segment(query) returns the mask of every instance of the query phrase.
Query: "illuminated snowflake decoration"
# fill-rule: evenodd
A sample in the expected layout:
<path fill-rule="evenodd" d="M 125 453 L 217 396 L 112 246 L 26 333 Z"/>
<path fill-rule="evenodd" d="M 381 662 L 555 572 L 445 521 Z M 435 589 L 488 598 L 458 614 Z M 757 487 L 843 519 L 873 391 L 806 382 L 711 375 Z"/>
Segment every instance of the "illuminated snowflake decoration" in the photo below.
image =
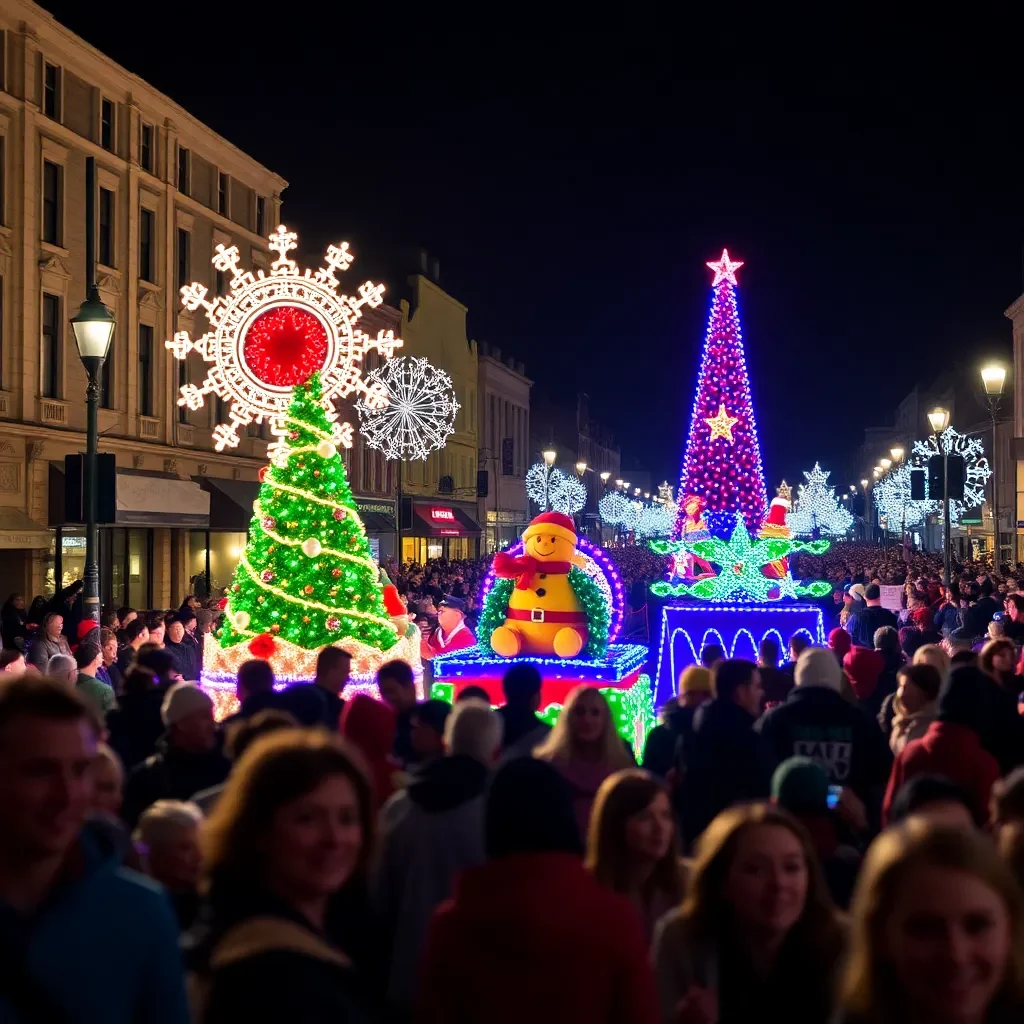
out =
<path fill-rule="evenodd" d="M 905 462 L 893 468 L 874 484 L 872 497 L 877 513 L 879 524 L 895 529 L 903 528 L 912 529 L 922 524 L 930 513 L 941 508 L 941 503 L 927 500 L 914 500 L 911 496 L 911 474 L 914 468 Z"/>
<path fill-rule="evenodd" d="M 551 506 L 553 510 L 570 516 L 574 516 L 585 508 L 588 498 L 588 493 L 586 488 L 577 476 L 560 474 L 562 478 L 557 489 L 551 489 Z"/>
<path fill-rule="evenodd" d="M 677 509 L 674 505 L 655 504 L 642 506 L 637 522 L 636 531 L 640 536 L 647 538 L 666 537 L 670 535 L 674 527 Z"/>
<path fill-rule="evenodd" d="M 786 523 L 796 536 L 811 536 L 817 531 L 820 535 L 835 536 L 844 536 L 853 525 L 854 516 L 841 505 L 833 487 L 826 484 L 831 471 L 824 471 L 816 461 L 813 470 L 803 472 L 807 483 L 799 485 L 796 509 L 786 515 Z"/>
<path fill-rule="evenodd" d="M 269 248 L 278 255 L 269 270 L 241 271 L 238 246 L 217 245 L 212 262 L 217 271 L 231 273 L 229 294 L 209 298 L 207 287 L 197 282 L 181 287 L 182 304 L 191 312 L 202 308 L 211 329 L 195 340 L 182 330 L 164 344 L 178 360 L 185 360 L 193 350 L 211 365 L 204 383 L 183 385 L 177 404 L 198 411 L 209 393 L 229 404 L 228 422 L 217 424 L 212 434 L 217 451 L 239 446 L 239 427 L 267 421 L 278 438 L 286 436 L 283 421 L 295 386 L 319 371 L 322 384 L 322 402 L 331 425 L 335 443 L 352 446 L 352 425 L 338 422 L 333 400 L 358 394 L 368 406 L 384 407 L 388 400 L 382 385 L 363 381 L 362 364 L 365 354 L 374 348 L 388 361 L 402 342 L 390 331 L 381 331 L 372 339 L 357 327 L 364 307 L 379 307 L 385 286 L 366 281 L 355 297 L 340 293 L 337 272 L 346 270 L 354 262 L 347 243 L 328 246 L 322 268 L 302 271 L 287 254 L 297 247 L 297 235 L 281 225 L 269 238 Z"/>
<path fill-rule="evenodd" d="M 386 458 L 402 460 L 415 459 L 426 460 L 430 452 L 444 447 L 450 434 L 454 431 L 456 415 L 459 409 L 450 375 L 434 366 L 424 357 L 399 357 L 388 360 L 367 376 L 368 391 L 356 404 L 361 432 L 370 447 L 380 450 Z M 377 401 L 377 395 L 382 393 L 387 397 L 387 405 L 381 406 Z"/>
<path fill-rule="evenodd" d="M 528 470 L 525 478 L 527 498 L 543 510 L 547 506 L 552 510 L 572 516 L 585 509 L 588 496 L 586 488 L 576 475 L 568 475 L 555 468 L 548 469 L 546 463 L 534 463 Z"/>
<path fill-rule="evenodd" d="M 957 432 L 954 428 L 950 427 L 941 435 L 941 448 L 933 434 L 926 440 L 914 442 L 913 454 L 919 465 L 925 465 L 930 457 L 937 454 L 960 455 L 964 461 L 964 500 L 955 499 L 950 501 L 950 518 L 952 523 L 957 523 L 965 510 L 982 506 L 985 499 L 985 484 L 993 473 L 984 454 L 984 447 L 982 441 Z M 928 493 L 928 499 L 936 512 L 942 509 L 942 493 L 934 495 Z M 926 492 L 929 492 L 927 473 L 925 477 Z"/>
<path fill-rule="evenodd" d="M 598 509 L 601 520 L 607 524 L 612 526 L 621 524 L 624 513 L 629 501 L 619 492 L 613 491 L 604 495 L 599 502 Z"/>

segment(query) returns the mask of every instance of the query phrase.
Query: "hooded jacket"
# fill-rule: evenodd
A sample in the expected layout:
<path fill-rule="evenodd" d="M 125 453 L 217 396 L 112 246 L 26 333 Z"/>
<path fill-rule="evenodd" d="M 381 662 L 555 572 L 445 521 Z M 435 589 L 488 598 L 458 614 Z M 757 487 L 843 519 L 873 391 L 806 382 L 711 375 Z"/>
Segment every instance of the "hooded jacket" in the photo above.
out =
<path fill-rule="evenodd" d="M 395 712 L 387 705 L 365 694 L 357 694 L 347 702 L 341 717 L 340 728 L 341 734 L 359 748 L 367 763 L 378 807 L 382 806 L 395 790 L 394 776 L 400 769 L 391 754 L 394 742 L 396 722 Z"/>
<path fill-rule="evenodd" d="M 863 710 L 873 717 L 877 715 L 886 696 L 895 690 L 895 675 L 887 673 L 885 658 L 880 651 L 863 647 L 855 647 L 843 658 L 843 665 Z"/>
<path fill-rule="evenodd" d="M 35 1018 L 109 1024 L 188 1024 L 189 1016 L 178 944 L 178 925 L 165 893 L 158 885 L 123 867 L 109 829 L 89 824 L 72 849 L 64 876 L 30 920 L 0 901 L 0 954 L 9 960 L 7 969 L 26 970 L 54 1008 L 50 1015 Z M 0 1020 L 7 1024 L 26 1024 L 32 1018 L 14 1009 L 11 985 L 0 983 Z"/>
<path fill-rule="evenodd" d="M 106 724 L 109 734 L 109 744 L 119 755 L 127 772 L 156 752 L 159 741 L 164 732 L 164 726 L 161 715 L 161 708 L 166 689 L 162 687 L 155 687 L 146 690 L 121 694 L 117 706 L 109 711 L 106 718 Z"/>
<path fill-rule="evenodd" d="M 484 863 L 484 791 L 488 775 L 487 768 L 472 757 L 454 754 L 427 764 L 405 790 L 394 794 L 381 809 L 378 854 L 373 885 L 375 903 L 389 937 L 391 969 L 387 995 L 398 1006 L 411 1010 L 415 994 L 418 966 L 433 911 L 452 895 L 455 879 L 460 871 Z"/>

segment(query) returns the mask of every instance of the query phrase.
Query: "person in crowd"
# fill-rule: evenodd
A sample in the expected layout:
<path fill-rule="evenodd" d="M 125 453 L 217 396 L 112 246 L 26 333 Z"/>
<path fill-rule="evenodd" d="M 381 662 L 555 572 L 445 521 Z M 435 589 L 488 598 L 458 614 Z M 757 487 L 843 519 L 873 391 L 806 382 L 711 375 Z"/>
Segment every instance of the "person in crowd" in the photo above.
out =
<path fill-rule="evenodd" d="M 755 727 L 762 737 L 773 770 L 793 756 L 811 757 L 823 767 L 831 784 L 850 788 L 864 806 L 871 824 L 878 825 L 880 810 L 892 763 L 892 756 L 876 723 L 860 708 L 851 704 L 840 695 L 842 672 L 832 652 L 824 648 L 808 648 L 800 655 L 795 672 L 796 686 L 785 703 L 765 714 Z"/>
<path fill-rule="evenodd" d="M 1015 702 L 1024 690 L 1024 675 L 1018 675 L 1016 671 L 1017 651 L 1013 640 L 1005 638 L 989 640 L 982 649 L 980 657 L 981 668 L 1013 696 Z"/>
<path fill-rule="evenodd" d="M 875 650 L 882 656 L 883 664 L 876 690 L 887 696 L 897 690 L 896 673 L 905 662 L 904 656 L 898 630 L 890 626 L 884 626 L 875 631 L 873 641 Z"/>
<path fill-rule="evenodd" d="M 205 1024 L 236 1024 L 241 1021 L 361 1022 L 369 1019 L 350 953 L 338 945 L 332 929 L 332 906 L 344 888 L 365 884 L 374 836 L 375 802 L 358 758 L 341 738 L 320 730 L 289 729 L 262 736 L 244 752 L 201 835 L 208 927 L 197 939 L 190 961 L 194 977 L 195 1016 Z"/>
<path fill-rule="evenodd" d="M 699 842 L 684 904 L 663 919 L 655 934 L 653 952 L 663 1022 L 713 1021 L 719 1024 L 742 1024 L 762 1018 L 767 1007 L 775 1020 L 826 1023 L 830 1017 L 835 979 L 841 962 L 843 932 L 813 847 L 805 831 L 785 812 L 762 802 L 728 809 L 717 816 Z"/>
<path fill-rule="evenodd" d="M 149 635 L 148 642 L 156 645 L 161 648 L 165 648 L 166 634 L 166 613 L 158 610 L 153 610 L 146 613 L 145 620 Z"/>
<path fill-rule="evenodd" d="M 117 662 L 122 674 L 127 674 L 135 659 L 135 655 L 143 645 L 149 642 L 149 632 L 145 622 L 137 617 L 130 619 L 122 628 L 123 645 L 119 650 Z"/>
<path fill-rule="evenodd" d="M 840 665 L 842 665 L 843 660 L 852 647 L 852 639 L 849 633 L 843 627 L 836 627 L 829 632 L 828 641 L 828 646 L 833 652 Z"/>
<path fill-rule="evenodd" d="M 0 609 L 0 633 L 6 646 L 13 647 L 15 640 L 26 640 L 36 627 L 32 624 L 30 628 L 24 597 L 20 594 L 14 593 L 9 596 Z"/>
<path fill-rule="evenodd" d="M 196 663 L 201 669 L 202 661 L 202 655 L 201 644 L 197 632 L 198 622 L 196 609 L 190 604 L 183 604 L 176 616 L 184 628 L 183 641 L 194 647 Z M 195 602 L 195 598 L 191 598 L 191 602 Z"/>
<path fill-rule="evenodd" d="M 488 691 L 484 687 L 476 685 L 471 685 L 463 688 L 455 699 L 455 703 L 457 704 L 463 701 L 472 700 L 482 701 L 491 707 L 491 697 Z"/>
<path fill-rule="evenodd" d="M 82 641 L 75 650 L 74 657 L 77 668 L 76 686 L 96 713 L 101 723 L 105 725 L 107 713 L 116 705 L 116 698 L 112 687 L 100 680 L 97 676 L 103 660 L 102 651 L 98 644 L 88 641 Z"/>
<path fill-rule="evenodd" d="M 951 665 L 975 665 L 979 662 L 973 649 L 975 641 L 974 635 L 965 628 L 961 627 L 950 632 L 942 641 L 943 647 L 949 655 Z"/>
<path fill-rule="evenodd" d="M 960 604 L 960 596 L 959 585 L 955 582 L 951 582 L 950 588 L 943 592 L 942 598 L 935 610 L 933 616 L 933 629 L 944 637 L 963 626 L 963 619 Z"/>
<path fill-rule="evenodd" d="M 934 616 L 928 595 L 920 590 L 914 588 L 908 596 L 907 602 L 908 618 L 908 624 L 912 624 L 916 629 L 922 632 L 931 632 L 934 628 Z"/>
<path fill-rule="evenodd" d="M 684 752 L 686 774 L 681 787 L 682 831 L 686 845 L 691 845 L 719 812 L 736 802 L 767 797 L 772 767 L 767 745 L 753 727 L 760 710 L 762 693 L 756 664 L 739 659 L 729 659 L 717 664 L 713 672 L 714 698 L 699 708 L 694 718 L 692 741 Z"/>
<path fill-rule="evenodd" d="M 951 1024 L 1002 1024 L 1024 1019 L 1024 910 L 1020 890 L 992 844 L 977 832 L 912 820 L 879 836 L 868 851 L 852 902 L 850 948 L 840 981 L 840 1004 L 848 1024 L 900 1021 L 924 1021 Z"/>
<path fill-rule="evenodd" d="M 216 626 L 218 619 L 217 613 L 210 609 L 206 608 L 201 608 L 196 611 L 196 625 L 195 634 L 200 650 L 200 662 L 202 662 L 202 654 L 206 641 L 206 639 Z"/>
<path fill-rule="evenodd" d="M 446 756 L 423 765 L 405 789 L 394 794 L 381 810 L 379 850 L 374 869 L 374 901 L 384 927 L 390 951 L 389 1000 L 403 1012 L 413 1009 L 419 960 L 433 910 L 451 896 L 458 872 L 484 863 L 484 793 L 490 770 L 500 749 L 502 720 L 487 704 L 469 701 L 457 704 L 445 724 Z"/>
<path fill-rule="evenodd" d="M 185 931 L 192 927 L 199 912 L 200 900 L 198 889 L 201 865 L 199 830 L 204 815 L 195 804 L 174 800 L 159 800 L 142 813 L 132 836 L 146 874 L 164 887 L 169 895 L 181 930 Z"/>
<path fill-rule="evenodd" d="M 323 692 L 318 688 L 304 685 L 287 687 L 281 691 L 276 689 L 273 669 L 269 662 L 257 657 L 242 663 L 236 676 L 236 694 L 240 703 L 240 710 L 225 720 L 225 727 L 270 708 L 286 711 L 294 716 L 302 725 L 311 726 L 323 724 L 326 717 L 326 704 Z"/>
<path fill-rule="evenodd" d="M 172 656 L 176 673 L 185 681 L 195 681 L 199 679 L 200 670 L 198 646 L 186 639 L 186 630 L 179 613 L 168 618 L 166 625 L 166 636 L 164 642 L 164 648 Z"/>
<path fill-rule="evenodd" d="M 291 689 L 296 690 L 303 686 L 315 687 L 317 695 L 323 706 L 323 724 L 329 731 L 334 732 L 338 730 L 340 719 L 345 703 L 341 696 L 349 680 L 351 667 L 351 653 L 339 647 L 328 645 L 319 652 L 316 663 L 315 678 L 311 684 L 298 684 Z"/>
<path fill-rule="evenodd" d="M 124 768 L 119 757 L 111 747 L 104 743 L 99 743 L 91 768 L 93 788 L 90 809 L 95 813 L 105 815 L 111 819 L 116 819 L 123 803 L 124 775 Z"/>
<path fill-rule="evenodd" d="M 502 687 L 505 704 L 497 709 L 503 724 L 503 744 L 502 759 L 506 761 L 521 757 L 530 757 L 534 749 L 546 739 L 550 732 L 550 726 L 543 722 L 537 714 L 540 704 L 542 689 L 542 678 L 538 669 L 533 664 L 521 663 L 513 666 L 504 673 Z"/>
<path fill-rule="evenodd" d="M 63 635 L 64 619 L 60 613 L 50 612 L 44 616 L 41 627 L 34 636 L 28 652 L 28 662 L 42 672 L 46 671 L 50 658 L 57 654 L 71 657 L 71 650 L 67 640 Z"/>
<path fill-rule="evenodd" d="M 1004 635 L 1019 647 L 1024 646 L 1024 595 L 1017 593 L 1009 593 L 1004 600 Z"/>
<path fill-rule="evenodd" d="M 1001 608 L 1001 603 L 995 596 L 995 588 L 991 578 L 986 575 L 979 584 L 979 599 L 968 607 L 964 625 L 973 636 L 984 636 L 993 617 Z"/>
<path fill-rule="evenodd" d="M 878 715 L 878 721 L 884 735 L 888 736 L 890 748 L 894 755 L 899 755 L 909 741 L 922 738 L 930 725 L 936 718 L 938 710 L 937 700 L 941 684 L 939 672 L 929 663 L 903 665 L 897 672 L 897 691 L 886 698 Z"/>
<path fill-rule="evenodd" d="M 567 1024 L 628 1021 L 632 1024 L 655 1024 L 659 1019 L 653 979 L 639 916 L 626 897 L 608 890 L 585 869 L 569 784 L 547 761 L 518 757 L 500 768 L 488 789 L 485 806 L 485 864 L 464 871 L 456 878 L 454 897 L 433 914 L 422 960 L 416 1010 L 417 1024 L 512 1024 L 541 1019 Z M 510 956 L 515 959 L 514 983 L 510 983 Z"/>
<path fill-rule="evenodd" d="M 146 880 L 123 868 L 106 824 L 87 820 L 93 789 L 92 767 L 97 751 L 95 724 L 82 696 L 48 679 L 23 675 L 0 684 L 0 1021 L 45 1022 L 188 1024 L 189 1015 L 177 945 L 177 926 L 163 892 Z"/>
<path fill-rule="evenodd" d="M 1006 778 L 998 781 L 993 788 L 990 806 L 990 818 L 989 827 L 1001 856 L 1013 872 L 1015 878 L 1024 892 L 1024 768 L 1017 768 Z"/>
<path fill-rule="evenodd" d="M 229 727 L 226 734 L 225 751 L 233 766 L 237 764 L 248 747 L 259 737 L 288 728 L 298 728 L 300 724 L 289 712 L 273 709 L 268 709 L 254 715 L 250 718 L 240 720 Z M 206 817 L 210 815 L 227 786 L 227 780 L 193 794 L 189 802 L 195 804 Z"/>
<path fill-rule="evenodd" d="M 971 796 L 962 788 L 943 776 L 935 775 L 916 775 L 903 785 L 895 797 L 890 808 L 888 822 L 890 827 L 904 822 L 912 816 L 925 819 L 937 824 L 973 830 L 977 828 L 976 815 Z"/>
<path fill-rule="evenodd" d="M 575 811 L 582 841 L 587 834 L 593 803 L 601 783 L 614 772 L 635 765 L 632 757 L 616 730 L 607 701 L 596 688 L 585 684 L 576 687 L 568 696 L 564 707 L 551 733 L 534 751 L 534 757 L 548 761 L 565 777 L 573 792 Z"/>
<path fill-rule="evenodd" d="M 801 653 L 811 645 L 807 635 L 796 633 L 791 636 L 788 644 L 789 660 L 784 667 L 785 671 L 792 675 L 795 673 L 795 667 Z"/>
<path fill-rule="evenodd" d="M 393 754 L 395 741 L 396 715 L 392 707 L 365 694 L 357 694 L 345 704 L 340 723 L 341 735 L 359 751 L 365 761 L 375 800 L 375 808 L 380 808 L 394 792 L 402 767 Z"/>
<path fill-rule="evenodd" d="M 944 679 L 950 668 L 950 656 L 944 648 L 937 643 L 924 645 L 915 652 L 912 661 L 913 665 L 926 664 L 933 666 L 939 674 L 940 680 Z"/>
<path fill-rule="evenodd" d="M 844 909 L 848 906 L 861 857 L 855 846 L 843 841 L 848 830 L 842 826 L 842 793 L 837 794 L 834 807 L 830 806 L 830 792 L 835 792 L 824 769 L 818 762 L 806 757 L 792 757 L 782 762 L 773 773 L 771 788 L 771 802 L 793 816 L 806 829 L 821 866 L 832 898 L 837 907 Z"/>
<path fill-rule="evenodd" d="M 438 699 L 430 699 L 417 704 L 413 714 L 411 734 L 411 741 L 417 769 L 444 755 L 444 739 L 446 722 L 452 710 L 452 706 L 446 702 Z"/>
<path fill-rule="evenodd" d="M 465 622 L 466 608 L 465 601 L 461 598 L 449 595 L 440 602 L 437 609 L 438 627 L 431 632 L 422 631 L 420 656 L 427 661 L 432 660 L 436 655 L 476 646 L 476 638 Z"/>
<path fill-rule="evenodd" d="M 918 774 L 941 775 L 960 786 L 970 797 L 975 821 L 980 825 L 987 820 L 990 794 L 994 783 L 1000 776 L 999 765 L 990 752 L 982 746 L 982 737 L 988 729 L 986 720 L 989 713 L 981 686 L 988 678 L 978 668 L 962 667 L 951 670 L 939 691 L 937 719 L 929 727 L 922 738 L 908 743 L 894 762 L 884 802 L 883 813 L 886 822 L 893 799 L 906 781 Z"/>
<path fill-rule="evenodd" d="M 865 609 L 865 589 L 862 583 L 855 583 L 845 586 L 843 597 L 843 608 L 840 612 L 838 623 L 852 635 L 851 619 L 855 622 L 856 616 Z"/>
<path fill-rule="evenodd" d="M 608 777 L 599 788 L 591 818 L 586 846 L 586 866 L 603 886 L 630 898 L 642 917 L 648 942 L 652 936 L 656 922 L 683 899 L 685 875 L 679 852 L 672 806 L 665 785 L 646 771 L 624 769 Z"/>
<path fill-rule="evenodd" d="M 853 642 L 856 646 L 873 649 L 875 632 L 883 626 L 891 626 L 894 630 L 898 628 L 898 621 L 895 614 L 881 605 L 881 593 L 879 585 L 871 582 L 864 590 L 864 607 L 851 614 L 844 626 L 851 635 Z"/>
<path fill-rule="evenodd" d="M 773 636 L 766 635 L 760 643 L 757 663 L 763 691 L 763 700 L 762 711 L 765 707 L 777 705 L 786 699 L 794 684 L 793 675 L 778 669 L 781 658 L 781 650 L 778 640 Z"/>
<path fill-rule="evenodd" d="M 855 644 L 843 659 L 843 667 L 857 698 L 859 707 L 873 719 L 877 715 L 885 698 L 889 694 L 880 686 L 885 668 L 885 661 L 881 652 Z"/>
<path fill-rule="evenodd" d="M 132 664 L 137 667 L 147 668 L 155 675 L 159 686 L 166 688 L 174 683 L 183 681 L 178 673 L 174 659 L 166 647 L 147 642 L 136 651 Z"/>
<path fill-rule="evenodd" d="M 122 631 L 127 627 L 130 622 L 135 621 L 138 617 L 138 613 L 136 609 L 126 606 L 117 609 L 117 618 L 119 623 L 119 627 Z"/>
<path fill-rule="evenodd" d="M 156 677 L 151 670 L 137 666 L 128 671 L 124 679 L 122 691 L 116 707 L 109 711 L 106 718 L 109 744 L 118 755 L 126 768 L 130 769 L 155 753 L 164 729 L 161 708 L 166 691 L 165 687 L 158 686 Z"/>
<path fill-rule="evenodd" d="M 5 648 L 0 651 L 0 679 L 4 676 L 19 676 L 25 673 L 28 667 L 26 662 L 24 653 L 20 649 Z"/>
<path fill-rule="evenodd" d="M 644 769 L 666 779 L 673 770 L 679 775 L 683 767 L 683 753 L 692 734 L 693 719 L 698 707 L 712 698 L 712 672 L 698 665 L 690 665 L 680 673 L 678 684 L 678 697 L 663 707 L 661 721 L 648 735 L 644 749 L 642 762 Z"/>
<path fill-rule="evenodd" d="M 134 827 L 143 811 L 160 799 L 187 800 L 195 793 L 221 782 L 227 777 L 230 765 L 221 748 L 211 698 L 194 684 L 182 682 L 170 687 L 164 696 L 161 708 L 162 719 L 167 731 L 155 754 L 133 768 L 127 780 L 122 817 L 130 827 Z"/>
<path fill-rule="evenodd" d="M 123 686 L 123 674 L 117 662 L 118 647 L 116 633 L 108 628 L 102 628 L 100 632 L 100 645 L 102 656 L 102 662 L 97 671 L 97 678 L 108 685 L 114 691 L 115 697 L 120 694 Z"/>
<path fill-rule="evenodd" d="M 416 756 L 412 746 L 412 720 L 417 701 L 415 682 L 412 668 L 405 662 L 398 659 L 384 663 L 378 671 L 377 678 L 381 699 L 395 712 L 395 727 L 393 756 L 401 766 L 415 764 Z"/>
<path fill-rule="evenodd" d="M 708 643 L 702 648 L 700 658 L 700 663 L 702 667 L 710 671 L 720 662 L 725 660 L 726 656 L 724 648 L 720 644 Z"/>
<path fill-rule="evenodd" d="M 78 673 L 78 667 L 73 655 L 55 654 L 49 660 L 44 668 L 43 674 L 58 681 L 69 689 L 75 689 Z"/>

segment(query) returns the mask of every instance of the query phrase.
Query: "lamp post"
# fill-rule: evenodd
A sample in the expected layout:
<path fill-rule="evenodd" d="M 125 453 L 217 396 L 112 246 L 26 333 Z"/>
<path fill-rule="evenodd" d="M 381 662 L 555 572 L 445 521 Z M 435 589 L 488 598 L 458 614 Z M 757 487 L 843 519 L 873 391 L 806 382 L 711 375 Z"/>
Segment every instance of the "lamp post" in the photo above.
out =
<path fill-rule="evenodd" d="M 944 508 L 943 543 L 944 587 L 948 590 L 950 579 L 950 516 L 948 478 L 948 449 L 943 445 L 942 436 L 948 427 L 950 416 L 949 410 L 938 406 L 926 415 L 936 439 L 937 449 L 943 452 L 943 498 Z"/>
<path fill-rule="evenodd" d="M 546 466 L 545 483 L 545 512 L 550 510 L 550 478 L 553 466 L 557 456 L 556 450 L 551 446 L 541 452 Z"/>
<path fill-rule="evenodd" d="M 870 533 L 868 529 L 868 524 L 873 522 L 873 505 L 869 489 L 869 480 L 865 478 L 860 481 L 862 490 L 864 494 L 864 501 L 866 534 L 865 538 L 866 542 L 870 540 Z"/>
<path fill-rule="evenodd" d="M 905 508 L 905 497 L 904 488 L 901 481 L 900 489 L 901 505 L 901 545 L 903 545 L 905 550 L 906 541 Z M 901 464 L 905 453 L 903 447 L 897 445 L 892 447 L 890 450 L 893 462 L 897 467 Z"/>
<path fill-rule="evenodd" d="M 610 471 L 604 471 L 599 474 L 603 487 L 607 487 L 608 481 L 610 477 Z"/>
<path fill-rule="evenodd" d="M 888 458 L 882 458 L 879 463 L 881 470 L 881 475 L 887 474 L 893 462 Z M 886 514 L 885 524 L 884 545 L 886 550 L 888 549 L 889 537 L 889 526 L 888 515 Z"/>
<path fill-rule="evenodd" d="M 1001 558 L 998 493 L 998 451 L 996 440 L 997 417 L 1005 384 L 1006 368 L 998 364 L 990 364 L 980 369 L 981 376 L 989 408 L 992 426 L 992 476 L 991 480 L 992 492 L 992 508 L 994 539 L 993 548 L 993 572 L 999 574 Z"/>
<path fill-rule="evenodd" d="M 100 609 L 98 560 L 97 489 L 99 379 L 108 352 L 115 325 L 114 317 L 101 300 L 95 280 L 95 262 L 96 252 L 95 217 L 96 183 L 95 158 L 88 157 L 86 163 L 86 209 L 85 228 L 87 296 L 71 323 L 80 357 L 87 373 L 88 381 L 86 392 L 87 412 L 87 430 L 86 457 L 83 475 L 86 528 L 86 554 L 84 578 L 84 618 L 100 623 Z"/>

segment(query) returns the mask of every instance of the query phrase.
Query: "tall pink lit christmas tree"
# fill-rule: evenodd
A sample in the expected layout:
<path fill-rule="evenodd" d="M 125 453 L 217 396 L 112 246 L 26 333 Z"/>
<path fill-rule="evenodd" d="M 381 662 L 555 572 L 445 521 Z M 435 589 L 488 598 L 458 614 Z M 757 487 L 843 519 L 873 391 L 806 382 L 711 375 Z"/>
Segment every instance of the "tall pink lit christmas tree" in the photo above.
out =
<path fill-rule="evenodd" d="M 706 514 L 743 514 L 749 531 L 757 531 L 768 504 L 736 299 L 737 273 L 743 262 L 731 260 L 726 249 L 719 260 L 706 263 L 713 273 L 711 306 L 679 488 L 680 511 L 673 536 L 678 537 L 684 532 L 684 498 L 691 494 L 704 500 Z"/>

